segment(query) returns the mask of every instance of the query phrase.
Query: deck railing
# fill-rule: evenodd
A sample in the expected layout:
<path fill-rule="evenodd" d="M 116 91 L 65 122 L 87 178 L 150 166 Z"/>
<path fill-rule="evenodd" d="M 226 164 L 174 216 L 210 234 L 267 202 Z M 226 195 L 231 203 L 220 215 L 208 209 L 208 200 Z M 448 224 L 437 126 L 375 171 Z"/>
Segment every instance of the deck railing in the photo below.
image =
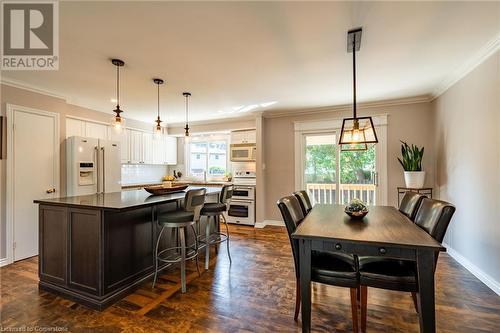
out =
<path fill-rule="evenodd" d="M 352 199 L 357 198 L 361 200 L 368 205 L 376 205 L 376 199 L 375 192 L 377 187 L 373 184 L 340 184 L 339 186 L 340 204 L 348 204 Z M 336 184 L 324 184 L 308 183 L 306 185 L 306 189 L 310 197 L 312 204 L 321 203 L 333 204 L 337 203 Z"/>

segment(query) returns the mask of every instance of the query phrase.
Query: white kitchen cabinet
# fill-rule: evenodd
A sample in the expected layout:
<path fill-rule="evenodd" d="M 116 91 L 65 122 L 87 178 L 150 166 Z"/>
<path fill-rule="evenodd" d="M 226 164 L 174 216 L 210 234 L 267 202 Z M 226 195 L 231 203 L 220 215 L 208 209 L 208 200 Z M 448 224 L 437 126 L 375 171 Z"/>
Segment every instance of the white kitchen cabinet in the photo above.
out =
<path fill-rule="evenodd" d="M 77 119 L 70 118 L 66 118 L 66 138 L 68 138 L 72 136 L 81 136 L 81 137 L 85 136 L 85 121 Z"/>
<path fill-rule="evenodd" d="M 150 164 L 154 164 L 154 159 L 153 138 L 153 134 L 144 132 L 142 134 L 143 160 L 143 163 Z"/>
<path fill-rule="evenodd" d="M 166 146 L 164 151 L 165 151 L 166 164 L 173 165 L 177 164 L 177 138 L 172 136 L 166 136 L 165 139 Z"/>
<path fill-rule="evenodd" d="M 231 144 L 255 144 L 256 142 L 256 131 L 254 130 L 249 130 L 245 131 L 235 131 L 231 132 Z"/>
<path fill-rule="evenodd" d="M 130 163 L 144 163 L 143 152 L 143 132 L 141 131 L 131 130 L 127 130 L 127 135 L 128 133 L 129 137 Z"/>
<path fill-rule="evenodd" d="M 108 126 L 104 124 L 97 123 L 91 122 L 85 122 L 85 137 L 102 139 L 107 141 L 108 137 Z"/>
<path fill-rule="evenodd" d="M 130 135 L 129 134 L 129 130 L 122 129 L 121 132 L 120 139 L 119 137 L 120 145 L 121 163 L 124 164 L 129 163 L 131 162 L 130 153 L 130 143 L 129 139 Z"/>

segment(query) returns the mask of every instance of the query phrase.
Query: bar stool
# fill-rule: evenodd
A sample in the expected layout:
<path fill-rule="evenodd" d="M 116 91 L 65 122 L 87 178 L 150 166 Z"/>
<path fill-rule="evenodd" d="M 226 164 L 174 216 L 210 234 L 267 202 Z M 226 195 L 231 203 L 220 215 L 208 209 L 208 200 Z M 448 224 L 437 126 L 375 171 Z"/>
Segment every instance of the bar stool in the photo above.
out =
<path fill-rule="evenodd" d="M 155 271 L 152 288 L 154 288 L 159 270 L 158 267 L 159 262 L 170 263 L 181 263 L 181 283 L 182 293 L 186 293 L 186 269 L 185 264 L 187 260 L 195 259 L 198 273 L 200 275 L 198 264 L 198 236 L 194 227 L 194 224 L 199 221 L 200 212 L 204 204 L 206 189 L 198 189 L 194 190 L 189 190 L 184 197 L 184 208 L 162 214 L 158 218 L 158 224 L 162 226 L 156 242 L 155 253 Z M 159 246 L 162 234 L 166 228 L 174 228 L 178 233 L 179 246 L 171 247 L 159 251 Z M 190 227 L 193 233 L 195 242 L 194 245 L 186 246 L 186 227 Z M 176 252 L 180 251 L 180 257 L 171 258 L 172 252 Z"/>
<path fill-rule="evenodd" d="M 210 245 L 216 245 L 225 241 L 227 246 L 227 252 L 230 263 L 232 263 L 229 247 L 229 231 L 227 222 L 223 215 L 223 213 L 227 211 L 229 202 L 233 193 L 233 185 L 224 185 L 221 191 L 220 199 L 218 203 L 205 203 L 201 211 L 201 215 L 207 217 L 205 239 L 204 239 L 206 255 L 205 256 L 205 269 L 208 270 L 209 266 L 209 261 Z M 219 218 L 222 217 L 226 232 L 224 233 L 219 231 Z M 215 232 L 209 232 L 212 219 L 214 222 Z"/>

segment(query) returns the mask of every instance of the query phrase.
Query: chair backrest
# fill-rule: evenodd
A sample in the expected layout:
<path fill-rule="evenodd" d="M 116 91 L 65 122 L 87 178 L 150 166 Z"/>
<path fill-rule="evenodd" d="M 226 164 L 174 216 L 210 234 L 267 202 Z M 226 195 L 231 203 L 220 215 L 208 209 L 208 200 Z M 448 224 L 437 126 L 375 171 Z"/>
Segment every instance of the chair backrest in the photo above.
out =
<path fill-rule="evenodd" d="M 414 220 L 416 214 L 419 206 L 420 205 L 422 200 L 425 196 L 421 194 L 415 192 L 407 191 L 401 201 L 399 208 L 399 211 L 405 215 L 412 220 Z"/>
<path fill-rule="evenodd" d="M 304 218 L 304 215 L 298 199 L 293 195 L 292 196 L 288 196 L 281 199 L 277 202 L 279 208 L 286 226 L 292 249 L 294 259 L 296 276 L 298 279 L 299 275 L 299 267 L 298 263 L 299 259 L 299 247 L 298 240 L 291 237 L 293 233 Z"/>
<path fill-rule="evenodd" d="M 194 212 L 194 221 L 198 221 L 200 216 L 200 212 L 203 207 L 205 200 L 206 191 L 205 187 L 200 189 L 195 189 L 187 191 L 185 195 L 184 202 L 184 210 L 187 211 Z"/>
<path fill-rule="evenodd" d="M 302 190 L 301 191 L 297 191 L 293 193 L 294 195 L 299 201 L 300 206 L 305 217 L 306 214 L 307 215 L 312 208 L 312 205 L 309 197 L 306 191 Z"/>
<path fill-rule="evenodd" d="M 416 214 L 414 222 L 428 233 L 439 242 L 442 242 L 447 229 L 453 215 L 456 209 L 453 205 L 447 202 L 427 198 L 423 198 Z"/>
<path fill-rule="evenodd" d="M 224 185 L 221 191 L 220 199 L 220 203 L 224 203 L 225 204 L 229 202 L 232 197 L 233 193 L 234 187 L 233 185 Z"/>

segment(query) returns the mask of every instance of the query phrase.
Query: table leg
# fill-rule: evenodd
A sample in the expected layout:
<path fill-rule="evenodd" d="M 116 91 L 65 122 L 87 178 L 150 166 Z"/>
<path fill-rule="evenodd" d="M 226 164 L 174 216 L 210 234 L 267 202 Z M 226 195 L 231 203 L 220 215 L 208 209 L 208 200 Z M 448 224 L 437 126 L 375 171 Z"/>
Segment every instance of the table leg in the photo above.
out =
<path fill-rule="evenodd" d="M 299 260 L 300 272 L 300 282 L 301 300 L 302 322 L 302 332 L 305 333 L 310 332 L 311 326 L 311 240 L 301 239 L 299 241 L 299 250 L 300 256 Z"/>
<path fill-rule="evenodd" d="M 419 303 L 418 301 L 419 309 L 420 331 L 422 333 L 435 333 L 436 329 L 435 318 L 435 301 L 434 260 L 434 251 L 427 249 L 419 249 L 417 252 L 417 269 L 418 275 L 419 297 Z"/>

